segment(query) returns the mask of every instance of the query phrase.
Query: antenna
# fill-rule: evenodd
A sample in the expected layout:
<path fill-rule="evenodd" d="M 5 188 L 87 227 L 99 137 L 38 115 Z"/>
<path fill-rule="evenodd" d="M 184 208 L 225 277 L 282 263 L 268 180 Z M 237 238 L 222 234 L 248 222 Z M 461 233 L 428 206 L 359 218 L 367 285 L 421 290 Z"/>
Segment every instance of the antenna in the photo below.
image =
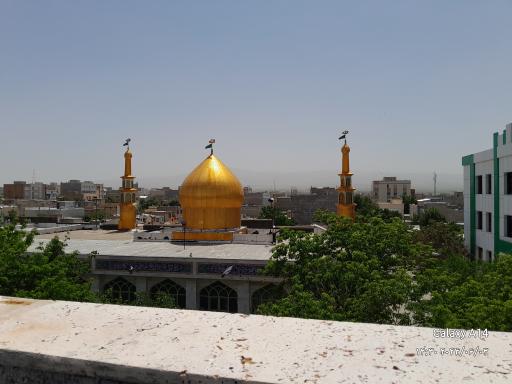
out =
<path fill-rule="evenodd" d="M 34 197 L 34 187 L 36 178 L 35 169 L 33 169 L 32 176 L 31 190 L 31 194 L 30 199 L 33 199 Z"/>
<path fill-rule="evenodd" d="M 435 171 L 434 173 L 433 179 L 434 183 L 434 196 L 438 195 L 437 194 L 436 188 L 437 186 L 437 175 Z"/>

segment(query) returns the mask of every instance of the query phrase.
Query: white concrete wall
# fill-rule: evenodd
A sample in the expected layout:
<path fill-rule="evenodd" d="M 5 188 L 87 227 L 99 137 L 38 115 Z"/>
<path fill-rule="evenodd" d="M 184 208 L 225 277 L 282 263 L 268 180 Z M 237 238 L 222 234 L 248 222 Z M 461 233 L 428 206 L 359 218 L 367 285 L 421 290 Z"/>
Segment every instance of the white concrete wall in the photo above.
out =
<path fill-rule="evenodd" d="M 487 337 L 435 337 L 437 330 L 431 328 L 411 327 L 234 314 L 56 301 L 45 301 L 0 297 L 0 383 L 67 383 L 92 384 L 101 382 L 150 384 L 177 383 L 203 384 L 270 383 L 378 383 L 509 383 L 512 372 L 510 364 L 512 333 L 490 331 Z M 460 356 L 441 352 L 449 350 L 463 352 Z"/>
<path fill-rule="evenodd" d="M 504 236 L 505 230 L 505 215 L 512 215 L 512 195 L 505 195 L 505 172 L 512 172 L 512 124 L 507 124 L 505 131 L 505 142 L 503 142 L 504 136 L 502 131 L 498 135 L 497 152 L 499 164 L 499 191 L 494 190 L 494 170 L 493 163 L 494 153 L 493 149 L 485 150 L 474 154 L 475 170 L 475 185 L 476 183 L 476 177 L 483 175 L 483 194 L 476 194 L 476 211 L 482 212 L 483 222 L 483 230 L 476 230 L 475 256 L 478 256 L 478 247 L 483 248 L 483 259 L 488 260 L 487 251 L 491 251 L 494 259 L 494 234 L 495 228 L 494 223 L 495 215 L 499 215 L 500 230 L 499 237 L 503 240 L 512 243 L 512 238 L 508 238 Z M 469 249 L 470 243 L 470 166 L 464 166 L 464 208 L 465 226 L 464 230 L 465 238 L 465 244 Z M 492 174 L 492 194 L 486 194 L 486 183 L 485 176 L 488 174 Z M 487 232 L 487 212 L 492 213 L 492 233 Z M 494 194 L 499 193 L 499 198 L 500 212 L 494 212 Z M 474 191 L 477 192 L 477 184 Z"/>
<path fill-rule="evenodd" d="M 470 247 L 470 166 L 465 166 L 463 171 L 464 175 L 464 190 L 463 194 L 464 198 L 464 242 L 467 249 L 471 248 Z"/>
<path fill-rule="evenodd" d="M 487 256 L 487 251 L 493 252 L 494 248 L 494 242 L 493 238 L 494 228 L 494 218 L 491 227 L 492 231 L 488 233 L 487 224 L 487 213 L 490 212 L 494 217 L 494 187 L 493 182 L 494 178 L 493 171 L 493 160 L 487 160 L 475 164 L 475 177 L 476 207 L 476 212 L 482 212 L 483 227 L 480 231 L 477 227 L 476 234 L 476 249 L 475 247 L 476 256 L 478 256 L 478 247 L 483 248 L 483 259 L 485 260 Z M 486 175 L 491 175 L 492 194 L 486 194 Z M 478 194 L 476 182 L 478 176 L 482 176 L 482 194 Z"/>

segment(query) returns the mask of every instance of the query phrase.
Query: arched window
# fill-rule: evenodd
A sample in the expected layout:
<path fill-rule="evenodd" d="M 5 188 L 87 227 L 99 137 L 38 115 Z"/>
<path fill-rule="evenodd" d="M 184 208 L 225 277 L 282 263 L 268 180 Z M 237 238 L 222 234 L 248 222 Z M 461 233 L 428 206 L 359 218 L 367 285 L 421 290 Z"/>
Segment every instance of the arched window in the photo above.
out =
<path fill-rule="evenodd" d="M 340 192 L 339 195 L 339 204 L 345 204 L 345 194 L 344 192 Z"/>
<path fill-rule="evenodd" d="M 159 294 L 166 294 L 172 297 L 175 303 L 178 308 L 186 308 L 186 292 L 185 288 L 169 279 L 166 279 L 152 287 L 150 291 L 151 299 L 155 300 Z"/>
<path fill-rule="evenodd" d="M 125 303 L 133 302 L 135 299 L 136 286 L 126 280 L 119 277 L 107 283 L 104 287 L 104 291 L 109 291 L 113 300 L 113 301 L 117 301 Z"/>
<path fill-rule="evenodd" d="M 252 294 L 251 303 L 251 313 L 256 313 L 258 306 L 264 303 L 272 301 L 280 297 L 281 295 L 281 291 L 279 287 L 274 284 L 269 284 L 257 290 Z"/>
<path fill-rule="evenodd" d="M 229 312 L 234 313 L 238 311 L 238 300 L 236 291 L 229 287 L 219 282 L 216 282 L 204 288 L 200 292 L 200 309 L 203 310 L 214 311 Z"/>

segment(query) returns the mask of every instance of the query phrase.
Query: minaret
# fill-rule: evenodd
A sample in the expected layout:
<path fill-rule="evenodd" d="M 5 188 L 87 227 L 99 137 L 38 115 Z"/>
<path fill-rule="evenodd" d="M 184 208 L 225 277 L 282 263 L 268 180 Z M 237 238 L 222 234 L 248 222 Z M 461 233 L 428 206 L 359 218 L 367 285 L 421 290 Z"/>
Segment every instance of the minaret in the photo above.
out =
<path fill-rule="evenodd" d="M 120 217 L 118 227 L 119 230 L 130 230 L 136 228 L 136 209 L 134 205 L 135 201 L 135 194 L 137 190 L 133 185 L 133 181 L 135 177 L 131 174 L 131 166 L 132 154 L 129 147 L 129 143 L 130 139 L 128 139 L 124 145 L 128 147 L 124 154 L 125 164 L 124 176 L 121 176 L 122 182 L 122 186 L 120 189 L 121 193 L 120 212 Z"/>
<path fill-rule="evenodd" d="M 344 144 L 341 149 L 342 155 L 342 170 L 340 174 L 338 174 L 340 178 L 340 185 L 337 189 L 339 194 L 338 196 L 337 215 L 347 217 L 353 220 L 355 219 L 355 208 L 356 204 L 354 204 L 353 199 L 355 188 L 353 188 L 351 179 L 353 174 L 350 172 L 349 159 L 350 148 L 346 142 L 346 136 L 349 131 L 344 131 L 340 139 L 345 139 Z"/>

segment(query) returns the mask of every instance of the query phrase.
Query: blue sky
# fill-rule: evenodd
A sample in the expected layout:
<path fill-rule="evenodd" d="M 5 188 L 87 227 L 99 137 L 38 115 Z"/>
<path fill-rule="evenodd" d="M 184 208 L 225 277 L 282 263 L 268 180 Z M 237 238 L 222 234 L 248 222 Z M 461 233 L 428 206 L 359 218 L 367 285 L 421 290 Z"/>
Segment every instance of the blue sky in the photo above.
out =
<path fill-rule="evenodd" d="M 0 155 L 0 184 L 17 179 L 30 180 L 34 168 L 37 179 L 48 182 L 73 178 L 99 180 L 115 186 L 122 171 L 122 143 L 127 136 L 132 138 L 135 174 L 143 186 L 176 185 L 208 154 L 203 148 L 212 136 L 217 140 L 216 153 L 247 184 L 263 187 L 276 183 L 280 187 L 336 184 L 340 165 L 339 132 L 350 129 L 351 163 L 359 189 L 369 189 L 370 179 L 390 175 L 410 177 L 420 190 L 429 188 L 434 170 L 439 174 L 438 183 L 441 189 L 461 189 L 461 156 L 491 147 L 493 133 L 512 121 L 512 30 L 510 26 L 512 2 L 504 1 L 220 1 L 0 1 L 0 129 L 2 140 Z"/>

